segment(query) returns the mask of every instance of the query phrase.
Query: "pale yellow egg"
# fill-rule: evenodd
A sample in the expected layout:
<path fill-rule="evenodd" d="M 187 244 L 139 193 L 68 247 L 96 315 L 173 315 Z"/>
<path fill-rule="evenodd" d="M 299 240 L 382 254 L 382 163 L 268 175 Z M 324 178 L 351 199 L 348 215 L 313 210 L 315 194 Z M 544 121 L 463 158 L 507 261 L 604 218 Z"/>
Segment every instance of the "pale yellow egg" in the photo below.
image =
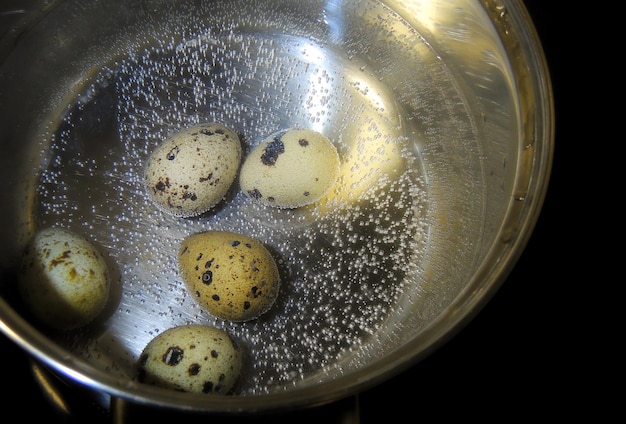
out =
<path fill-rule="evenodd" d="M 160 209 L 176 216 L 185 217 L 197 216 L 208 211 L 215 206 L 224 198 L 235 179 L 240 165 L 242 150 L 239 137 L 234 131 L 218 123 L 210 123 L 195 126 L 180 132 L 159 144 L 149 157 L 144 170 L 144 181 L 147 193 L 152 202 Z"/>
<path fill-rule="evenodd" d="M 203 325 L 180 325 L 166 330 L 150 340 L 141 353 L 138 365 L 139 369 L 138 380 L 143 383 L 179 391 L 210 394 L 229 394 L 235 386 L 240 376 L 242 365 L 242 354 L 237 343 L 223 330 Z"/>
<path fill-rule="evenodd" d="M 337 180 L 340 168 L 340 160 L 337 150 L 331 141 L 321 133 L 308 129 L 289 129 L 267 137 L 251 151 L 244 161 L 240 173 L 240 184 L 243 192 L 256 201 L 266 205 L 281 208 L 296 208 L 315 203 L 328 194 Z"/>
<path fill-rule="evenodd" d="M 19 288 L 24 302 L 30 310 L 41 322 L 50 327 L 63 330 L 74 329 L 89 323 L 102 312 L 108 300 L 110 292 L 109 272 L 103 256 L 93 244 L 82 236 L 65 229 L 52 227 L 39 231 L 26 247 L 21 263 L 19 279 Z"/>

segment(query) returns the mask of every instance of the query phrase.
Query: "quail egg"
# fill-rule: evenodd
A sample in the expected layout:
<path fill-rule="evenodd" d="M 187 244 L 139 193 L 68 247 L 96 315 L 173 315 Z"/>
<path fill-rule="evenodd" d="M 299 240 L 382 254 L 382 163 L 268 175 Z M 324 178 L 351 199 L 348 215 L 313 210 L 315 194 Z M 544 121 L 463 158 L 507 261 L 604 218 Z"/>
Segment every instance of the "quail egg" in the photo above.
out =
<path fill-rule="evenodd" d="M 144 179 L 147 193 L 152 202 L 162 210 L 178 217 L 192 217 L 205 213 L 219 203 L 227 193 L 235 178 L 239 169 L 242 152 L 240 139 L 234 131 L 218 123 L 211 123 L 197 125 L 182 131 L 159 144 L 149 157 L 144 170 Z"/>
<path fill-rule="evenodd" d="M 278 296 L 280 287 L 280 278 L 276 263 L 270 252 L 260 241 L 248 236 L 226 231 L 207 231 L 189 236 L 182 242 L 178 255 L 178 265 L 183 280 L 189 291 L 197 302 L 213 315 L 222 319 L 239 322 L 255 319 L 270 309 Z"/>
<path fill-rule="evenodd" d="M 26 306 L 43 323 L 52 328 L 67 330 L 78 328 L 92 321 L 102 312 L 108 300 L 110 292 L 109 272 L 103 256 L 92 243 L 83 237 L 66 229 L 52 227 L 38 231 L 26 247 L 21 262 L 19 277 L 19 290 Z"/>
<path fill-rule="evenodd" d="M 293 128 L 279 132 L 266 138 L 251 151 L 244 161 L 240 173 L 240 184 L 243 191 L 251 198 L 263 204 L 280 208 L 297 208 L 317 202 L 331 190 L 339 176 L 340 162 L 338 152 L 330 140 L 321 133 L 308 129 Z"/>
<path fill-rule="evenodd" d="M 144 348 L 139 358 L 139 371 L 137 380 L 143 383 L 160 387 L 186 392 L 213 394 L 229 394 L 235 386 L 240 376 L 242 365 L 242 355 L 238 345 L 226 331 L 205 325 L 190 325 L 173 326 L 151 339 Z"/>

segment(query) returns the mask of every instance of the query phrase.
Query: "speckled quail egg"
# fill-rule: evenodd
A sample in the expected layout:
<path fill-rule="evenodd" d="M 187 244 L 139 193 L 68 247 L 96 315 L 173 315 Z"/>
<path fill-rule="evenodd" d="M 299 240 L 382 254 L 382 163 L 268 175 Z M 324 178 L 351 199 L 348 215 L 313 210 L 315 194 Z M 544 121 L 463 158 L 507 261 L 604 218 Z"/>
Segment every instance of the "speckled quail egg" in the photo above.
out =
<path fill-rule="evenodd" d="M 337 150 L 330 140 L 321 133 L 308 129 L 293 128 L 279 132 L 266 138 L 251 151 L 244 161 L 240 173 L 240 184 L 243 191 L 251 198 L 263 204 L 280 208 L 297 208 L 317 202 L 331 190 L 339 176 L 340 160 Z"/>
<path fill-rule="evenodd" d="M 242 364 L 242 354 L 238 345 L 229 335 L 226 331 L 205 325 L 183 325 L 167 329 L 150 340 L 141 353 L 138 366 L 139 370 L 137 381 L 147 384 L 179 391 L 212 394 L 230 394 L 237 382 L 241 372 Z"/>
<path fill-rule="evenodd" d="M 86 238 L 66 229 L 52 227 L 38 231 L 26 247 L 21 262 L 19 277 L 19 290 L 26 306 L 41 322 L 50 327 L 62 330 L 71 330 L 87 324 L 96 318 L 103 310 L 108 300 L 110 292 L 110 280 L 108 268 L 100 251 Z"/>
<path fill-rule="evenodd" d="M 276 263 L 270 252 L 260 241 L 248 236 L 226 231 L 208 231 L 189 236 L 182 242 L 178 255 L 178 264 L 183 281 L 196 301 L 213 315 L 222 319 L 239 322 L 255 319 L 270 309 L 278 296 L 280 287 L 280 278 Z"/>
<path fill-rule="evenodd" d="M 211 123 L 197 125 L 182 131 L 160 143 L 148 158 L 144 171 L 144 180 L 148 195 L 154 204 L 162 210 L 179 217 L 192 217 L 205 213 L 219 203 L 227 193 L 236 176 L 240 166 L 242 151 L 240 139 L 234 131 L 218 123 Z"/>

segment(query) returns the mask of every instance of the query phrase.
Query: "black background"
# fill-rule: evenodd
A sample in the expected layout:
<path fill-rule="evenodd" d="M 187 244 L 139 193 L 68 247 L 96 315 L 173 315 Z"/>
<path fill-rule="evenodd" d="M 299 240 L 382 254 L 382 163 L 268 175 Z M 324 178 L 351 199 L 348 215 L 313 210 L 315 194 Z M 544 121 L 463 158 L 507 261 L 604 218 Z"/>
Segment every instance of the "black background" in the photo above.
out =
<path fill-rule="evenodd" d="M 556 146 L 550 186 L 541 214 L 529 243 L 506 282 L 477 316 L 452 339 L 427 358 L 395 377 L 358 396 L 361 422 L 365 424 L 385 420 L 409 422 L 460 419 L 505 422 L 516 420 L 585 418 L 594 414 L 596 422 L 603 422 L 599 415 L 605 409 L 596 409 L 589 394 L 602 388 L 592 382 L 588 367 L 580 357 L 571 327 L 578 319 L 568 293 L 576 290 L 575 277 L 566 271 L 583 259 L 562 235 L 571 228 L 572 216 L 566 209 L 567 186 L 575 174 L 574 164 L 566 159 L 580 137 L 579 107 L 569 84 L 574 58 L 567 53 L 572 41 L 572 18 L 563 12 L 563 3 L 546 0 L 525 0 L 526 4 L 541 39 L 551 73 L 556 113 Z M 47 423 L 111 422 L 110 416 L 85 402 L 82 409 L 72 417 L 56 413 L 31 377 L 28 357 L 4 336 L 0 334 L 0 355 L 4 371 L 0 397 L 3 413 L 16 412 L 21 420 L 36 419 L 44 415 Z M 289 416 L 289 421 L 314 422 L 339 422 L 332 406 Z M 184 418 L 142 411 L 142 421 L 151 418 L 185 420 Z M 249 421 L 280 421 L 279 417 L 262 417 Z"/>

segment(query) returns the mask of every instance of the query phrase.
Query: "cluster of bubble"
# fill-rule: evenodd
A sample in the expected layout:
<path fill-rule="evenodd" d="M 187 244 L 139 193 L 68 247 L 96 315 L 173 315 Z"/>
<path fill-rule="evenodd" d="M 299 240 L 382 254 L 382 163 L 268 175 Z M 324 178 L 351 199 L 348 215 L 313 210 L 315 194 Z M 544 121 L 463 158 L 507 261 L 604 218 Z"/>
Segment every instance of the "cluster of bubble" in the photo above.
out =
<path fill-rule="evenodd" d="M 314 65 L 301 54 L 308 42 L 293 40 L 281 43 L 244 34 L 215 37 L 205 34 L 183 43 L 160 45 L 104 68 L 90 89 L 65 116 L 52 138 L 50 159 L 43 172 L 38 191 L 41 222 L 80 227 L 89 232 L 94 241 L 105 248 L 116 268 L 121 294 L 117 312 L 109 317 L 106 332 L 87 340 L 71 338 L 72 347 L 114 373 L 131 374 L 137 355 L 154 335 L 174 325 L 199 322 L 224 328 L 246 348 L 247 356 L 240 393 L 266 392 L 289 385 L 332 366 L 337 359 L 359 348 L 380 327 L 411 281 L 409 275 L 424 246 L 427 196 L 413 149 L 405 137 L 387 137 L 384 132 L 398 133 L 398 123 L 381 116 L 380 100 L 372 107 L 341 73 L 341 57 Z M 354 144 L 346 137 L 335 137 L 341 156 L 348 158 L 373 139 L 385 139 L 385 147 L 376 149 L 361 163 L 347 167 L 343 190 L 352 194 L 342 198 L 341 187 L 331 202 L 299 210 L 271 210 L 251 202 L 234 187 L 225 202 L 200 218 L 187 219 L 171 217 L 151 207 L 142 184 L 143 161 L 160 141 L 174 131 L 199 122 L 218 121 L 238 130 L 247 149 L 278 128 L 311 122 L 311 106 L 301 100 L 314 98 L 315 81 L 326 84 L 344 81 L 324 93 L 329 93 L 321 106 L 336 108 L 316 118 L 316 125 L 359 137 L 359 118 L 377 133 Z M 280 296 L 272 310 L 258 320 L 242 323 L 223 322 L 209 315 L 186 293 L 176 269 L 176 254 L 180 242 L 189 234 L 209 229 L 239 231 L 261 240 L 276 256 L 283 281 Z M 379 172 L 386 150 L 393 150 L 403 161 L 393 172 Z M 369 180 L 349 174 L 360 166 Z"/>

